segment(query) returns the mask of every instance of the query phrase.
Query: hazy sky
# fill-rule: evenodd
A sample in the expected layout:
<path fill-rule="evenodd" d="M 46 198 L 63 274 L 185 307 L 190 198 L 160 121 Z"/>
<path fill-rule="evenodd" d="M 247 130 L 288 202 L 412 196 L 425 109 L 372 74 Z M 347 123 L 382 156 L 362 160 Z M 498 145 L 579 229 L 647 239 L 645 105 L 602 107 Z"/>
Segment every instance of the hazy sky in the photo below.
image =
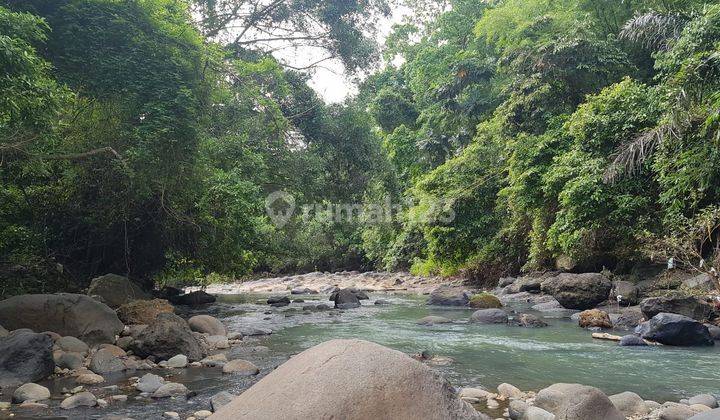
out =
<path fill-rule="evenodd" d="M 326 68 L 317 68 L 308 84 L 328 103 L 334 103 L 343 101 L 348 95 L 356 92 L 356 86 L 347 78 L 342 65 L 338 60 L 333 60 L 322 63 Z M 275 54 L 278 58 L 288 63 L 299 67 L 317 60 L 323 57 L 323 52 L 300 48 L 298 51 L 287 50 L 283 50 Z M 401 22 L 404 16 L 408 15 L 412 11 L 405 7 L 398 7 L 394 9 L 391 17 L 382 19 L 378 23 L 379 32 L 377 41 L 381 46 L 389 34 L 394 24 Z"/>

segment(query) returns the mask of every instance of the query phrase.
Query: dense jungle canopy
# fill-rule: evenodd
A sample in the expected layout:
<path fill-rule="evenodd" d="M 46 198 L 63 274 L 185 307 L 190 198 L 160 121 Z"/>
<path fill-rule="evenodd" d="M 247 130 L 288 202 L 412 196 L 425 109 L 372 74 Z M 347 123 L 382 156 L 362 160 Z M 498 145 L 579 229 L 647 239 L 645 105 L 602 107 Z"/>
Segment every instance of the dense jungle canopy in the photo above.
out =
<path fill-rule="evenodd" d="M 720 4 L 708 0 L 496 0 L 402 1 L 412 12 L 379 44 L 378 25 L 401 1 L 385 0 L 0 0 L 0 297 L 30 291 L 77 290 L 94 276 L 114 271 L 150 283 L 181 284 L 258 274 L 349 269 L 410 270 L 418 274 L 462 275 L 479 284 L 513 273 L 546 269 L 631 271 L 638 264 L 667 261 L 709 273 L 720 267 L 718 232 L 720 213 Z M 335 59 L 360 80 L 358 92 L 340 104 L 327 104 L 306 84 L 312 71 L 275 58 L 276 42 L 324 51 L 322 59 Z M 278 190 L 294 196 L 296 210 L 309 203 L 404 203 L 394 220 L 308 218 L 298 211 L 281 227 L 268 216 L 265 197 Z M 426 217 L 439 210 L 453 218 Z"/>

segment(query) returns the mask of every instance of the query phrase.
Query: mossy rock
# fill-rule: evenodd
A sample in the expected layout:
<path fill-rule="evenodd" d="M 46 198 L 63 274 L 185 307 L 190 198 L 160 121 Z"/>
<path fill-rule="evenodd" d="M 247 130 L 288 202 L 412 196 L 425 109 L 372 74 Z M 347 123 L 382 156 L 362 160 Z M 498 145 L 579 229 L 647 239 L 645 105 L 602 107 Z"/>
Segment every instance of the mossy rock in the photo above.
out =
<path fill-rule="evenodd" d="M 468 305 L 473 308 L 478 309 L 483 309 L 500 308 L 503 306 L 499 299 L 495 296 L 491 294 L 487 293 L 480 293 L 472 296 L 469 301 Z"/>

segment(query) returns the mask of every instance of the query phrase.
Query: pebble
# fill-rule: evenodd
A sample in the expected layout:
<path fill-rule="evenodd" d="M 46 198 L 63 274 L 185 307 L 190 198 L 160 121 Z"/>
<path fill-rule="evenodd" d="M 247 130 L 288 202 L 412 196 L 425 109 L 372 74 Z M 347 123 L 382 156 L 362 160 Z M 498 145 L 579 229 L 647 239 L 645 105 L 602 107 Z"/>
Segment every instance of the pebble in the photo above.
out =
<path fill-rule="evenodd" d="M 79 375 L 75 378 L 76 383 L 81 384 L 89 385 L 101 383 L 105 381 L 104 377 L 100 375 L 93 373 L 87 373 Z"/>
<path fill-rule="evenodd" d="M 193 416 L 197 418 L 203 419 L 204 418 L 210 417 L 212 414 L 213 413 L 208 410 L 201 410 L 193 413 Z"/>
<path fill-rule="evenodd" d="M 176 412 L 169 411 L 163 413 L 163 417 L 168 418 L 175 419 L 179 418 L 179 414 Z"/>

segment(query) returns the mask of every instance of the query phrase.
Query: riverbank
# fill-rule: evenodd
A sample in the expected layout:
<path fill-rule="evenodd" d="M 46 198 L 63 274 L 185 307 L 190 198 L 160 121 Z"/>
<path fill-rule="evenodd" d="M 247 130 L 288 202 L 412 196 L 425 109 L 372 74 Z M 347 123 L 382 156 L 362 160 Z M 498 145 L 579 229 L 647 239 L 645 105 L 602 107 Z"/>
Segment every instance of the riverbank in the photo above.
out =
<path fill-rule="evenodd" d="M 126 326 L 113 343 L 89 345 L 80 368 L 61 370 L 36 383 L 48 389 L 51 397 L 38 403 L 8 404 L 16 389 L 4 387 L 0 414 L 24 417 L 67 416 L 74 418 L 158 418 L 176 412 L 179 418 L 198 418 L 213 411 L 213 399 L 241 394 L 295 355 L 334 339 L 362 339 L 415 356 L 460 390 L 460 395 L 478 410 L 495 418 L 525 418 L 512 413 L 510 403 L 516 400 L 532 405 L 540 391 L 555 383 L 579 383 L 592 386 L 608 397 L 628 391 L 636 392 L 650 411 L 637 418 L 648 419 L 666 418 L 662 411 L 690 413 L 688 403 L 677 409 L 681 400 L 714 390 L 720 379 L 715 368 L 720 362 L 720 353 L 713 347 L 622 347 L 613 342 L 592 339 L 593 330 L 578 327 L 577 311 L 564 308 L 550 295 L 517 290 L 495 291 L 504 304 L 506 323 L 494 325 L 473 322 L 475 307 L 427 305 L 427 290 L 434 290 L 431 296 L 436 299 L 440 293 L 447 302 L 461 302 L 474 294 L 457 285 L 438 288 L 433 279 L 404 280 L 396 285 L 397 275 L 316 274 L 304 283 L 305 275 L 255 284 L 263 293 L 219 293 L 215 302 L 198 305 L 180 305 L 170 309 L 180 315 L 180 325 L 187 324 L 207 355 L 196 361 L 189 348 L 168 350 L 163 357 L 154 347 L 155 356 L 147 357 L 137 352 L 145 347 L 132 342 L 146 341 L 148 336 L 138 335 L 137 326 Z M 147 373 L 159 376 L 165 383 L 181 385 L 177 395 L 163 398 L 137 387 Z M 358 288 L 349 294 L 359 298 L 357 308 L 336 309 L 329 292 L 339 284 Z M 67 409 L 60 407 L 65 400 L 88 391 L 95 399 L 85 405 Z M 525 315 L 534 315 L 547 326 L 532 329 L 516 324 Z M 498 388 L 504 382 L 522 390 L 522 398 L 505 396 Z M 121 370 L 96 373 L 117 359 L 124 364 Z M 101 348 L 118 353 L 100 363 Z M 102 376 L 103 382 L 81 384 L 77 382 L 94 378 L 91 374 Z M 197 318 L 209 315 L 219 323 L 207 319 L 204 327 L 198 327 Z M 238 372 L 224 372 L 224 366 L 233 360 Z M 181 352 L 190 358 L 185 363 L 174 358 Z M 56 348 L 61 347 L 58 337 L 48 333 Z M 615 314 L 611 303 L 599 305 Z M 217 285 L 233 292 L 236 285 Z M 341 368 L 322 376 L 343 373 Z M 406 290 L 379 290 L 389 286 Z M 614 328 L 603 331 L 623 334 Z M 431 316 L 434 322 L 419 322 Z M 377 290 L 362 293 L 373 285 Z M 116 347 L 127 347 L 121 354 Z M 522 280 L 525 289 L 530 282 Z"/>

